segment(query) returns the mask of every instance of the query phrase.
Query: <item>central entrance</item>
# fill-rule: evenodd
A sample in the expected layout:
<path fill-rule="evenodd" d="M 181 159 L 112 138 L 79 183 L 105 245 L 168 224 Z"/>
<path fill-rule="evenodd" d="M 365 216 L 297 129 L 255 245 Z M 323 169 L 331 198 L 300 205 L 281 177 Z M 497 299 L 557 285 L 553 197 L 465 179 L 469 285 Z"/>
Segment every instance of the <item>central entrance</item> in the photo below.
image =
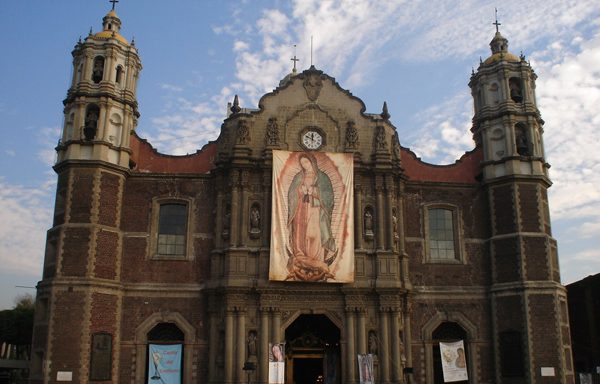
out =
<path fill-rule="evenodd" d="M 340 343 L 340 330 L 326 315 L 318 314 L 316 315 L 301 315 L 285 330 L 286 348 L 288 362 L 286 376 L 286 382 L 292 384 L 312 384 L 316 383 L 333 384 L 341 384 Z"/>

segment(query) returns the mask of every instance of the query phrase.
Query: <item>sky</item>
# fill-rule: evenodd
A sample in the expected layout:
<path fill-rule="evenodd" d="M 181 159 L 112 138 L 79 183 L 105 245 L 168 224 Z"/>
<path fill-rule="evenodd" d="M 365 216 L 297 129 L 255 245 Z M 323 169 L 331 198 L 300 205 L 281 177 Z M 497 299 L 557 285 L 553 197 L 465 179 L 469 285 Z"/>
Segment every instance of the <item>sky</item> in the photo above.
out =
<path fill-rule="evenodd" d="M 470 131 L 473 105 L 468 84 L 472 69 L 490 55 L 489 43 L 494 34 L 494 9 L 497 5 L 501 32 L 509 41 L 509 52 L 525 55 L 538 75 L 536 94 L 544 124 L 544 145 L 553 185 L 549 190 L 553 235 L 558 240 L 562 282 L 568 284 L 600 271 L 600 3 L 596 0 L 507 0 L 500 2 L 465 0 L 312 0 L 196 1 L 120 0 L 115 9 L 122 22 L 121 34 L 130 41 L 134 39 L 144 65 L 138 86 L 139 118 L 137 133 L 165 154 L 192 153 L 217 136 L 227 105 L 237 93 L 242 107 L 256 108 L 260 96 L 274 89 L 292 67 L 291 57 L 296 53 L 300 71 L 311 65 L 311 35 L 313 40 L 312 63 L 365 102 L 368 113 L 379 113 L 385 100 L 402 144 L 430 163 L 449 164 L 474 147 Z M 108 0 L 3 1 L 0 9 L 3 54 L 0 63 L 0 280 L 0 309 L 12 308 L 17 296 L 36 293 L 33 288 L 41 278 L 46 232 L 50 227 L 56 185 L 55 150 L 63 123 L 62 106 L 72 75 L 72 50 L 79 37 L 101 30 L 102 17 L 112 8 Z"/>

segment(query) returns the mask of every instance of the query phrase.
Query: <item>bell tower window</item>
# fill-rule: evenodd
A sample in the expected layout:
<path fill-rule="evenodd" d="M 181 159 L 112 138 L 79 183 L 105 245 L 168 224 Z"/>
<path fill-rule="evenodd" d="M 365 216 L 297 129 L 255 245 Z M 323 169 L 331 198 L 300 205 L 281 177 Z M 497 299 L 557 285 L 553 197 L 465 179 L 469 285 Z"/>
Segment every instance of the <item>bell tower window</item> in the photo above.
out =
<path fill-rule="evenodd" d="M 522 93 L 521 80 L 515 77 L 511 77 L 509 80 L 510 98 L 515 102 L 520 102 L 523 100 Z"/>
<path fill-rule="evenodd" d="M 117 84 L 121 84 L 123 72 L 123 67 L 119 65 L 118 67 L 117 65 L 116 72 L 115 81 Z"/>
<path fill-rule="evenodd" d="M 94 139 L 97 133 L 97 129 L 99 114 L 99 106 L 92 104 L 88 106 L 85 118 L 85 124 L 83 128 L 83 132 L 85 140 L 90 141 Z"/>
<path fill-rule="evenodd" d="M 515 126 L 515 138 L 517 153 L 522 156 L 530 156 L 531 152 L 527 132 L 526 126 L 520 123 Z"/>
<path fill-rule="evenodd" d="M 94 83 L 98 83 L 103 80 L 104 68 L 104 61 L 105 63 L 104 57 L 100 56 L 99 56 L 94 59 L 92 75 L 92 80 Z"/>

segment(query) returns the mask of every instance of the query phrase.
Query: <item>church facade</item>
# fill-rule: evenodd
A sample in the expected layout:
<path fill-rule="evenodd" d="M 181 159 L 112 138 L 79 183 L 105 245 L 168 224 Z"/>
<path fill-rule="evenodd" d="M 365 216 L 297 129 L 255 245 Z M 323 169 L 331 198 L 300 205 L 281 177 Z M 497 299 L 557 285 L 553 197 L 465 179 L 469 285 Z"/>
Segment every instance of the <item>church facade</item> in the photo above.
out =
<path fill-rule="evenodd" d="M 369 372 L 376 383 L 442 383 L 449 356 L 440 351 L 440 343 L 463 342 L 453 367 L 465 372 L 470 383 L 574 383 L 565 288 L 560 283 L 556 242 L 551 233 L 547 191 L 551 184 L 543 146 L 543 121 L 535 101 L 535 74 L 527 61 L 508 52 L 508 42 L 498 31 L 490 43 L 492 54 L 472 73 L 469 84 L 474 99 L 473 136 L 476 146 L 453 165 L 428 165 L 403 146 L 385 105 L 381 113 L 367 113 L 363 102 L 315 67 L 286 76 L 275 90 L 261 98 L 257 109 L 242 109 L 235 99 L 216 139 L 191 156 L 164 156 L 135 133 L 139 115 L 135 89 L 142 66 L 136 47 L 120 34 L 121 21 L 113 10 L 103 18 L 103 30 L 78 42 L 73 51 L 73 78 L 64 103 L 65 122 L 55 168 L 58 178 L 53 226 L 48 231 L 43 276 L 38 285 L 31 372 L 32 382 L 159 383 L 167 373 L 180 383 L 268 383 L 274 344 L 282 344 L 285 383 L 357 383 L 366 377 L 359 356 L 369 356 Z M 169 352 L 177 364 L 170 370 L 159 370 Z M 160 354 L 150 347 L 163 347 Z"/>

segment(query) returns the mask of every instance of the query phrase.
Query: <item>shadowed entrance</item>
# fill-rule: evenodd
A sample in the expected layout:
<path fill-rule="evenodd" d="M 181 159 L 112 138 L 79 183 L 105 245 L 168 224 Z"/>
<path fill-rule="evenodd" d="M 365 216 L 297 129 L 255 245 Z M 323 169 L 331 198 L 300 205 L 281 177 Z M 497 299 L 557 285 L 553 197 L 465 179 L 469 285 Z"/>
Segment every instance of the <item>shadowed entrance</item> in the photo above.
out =
<path fill-rule="evenodd" d="M 289 360 L 287 376 L 287 382 L 312 384 L 316 383 L 337 384 L 341 383 L 340 340 L 340 329 L 328 319 L 326 315 L 301 315 L 287 328 L 285 333 Z"/>

